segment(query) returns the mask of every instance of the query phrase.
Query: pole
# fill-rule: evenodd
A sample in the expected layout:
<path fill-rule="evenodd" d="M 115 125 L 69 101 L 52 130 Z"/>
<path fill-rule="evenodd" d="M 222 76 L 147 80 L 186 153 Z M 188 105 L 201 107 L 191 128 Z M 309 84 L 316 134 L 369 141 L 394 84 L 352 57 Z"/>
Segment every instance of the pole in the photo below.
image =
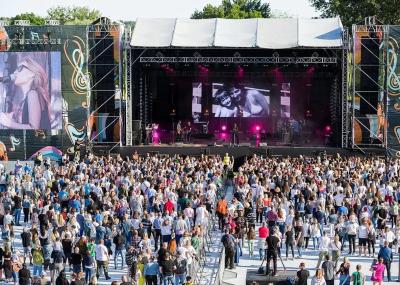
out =
<path fill-rule="evenodd" d="M 27 158 L 26 145 L 26 131 L 24 128 L 23 133 L 24 148 L 24 160 L 28 159 Z"/>

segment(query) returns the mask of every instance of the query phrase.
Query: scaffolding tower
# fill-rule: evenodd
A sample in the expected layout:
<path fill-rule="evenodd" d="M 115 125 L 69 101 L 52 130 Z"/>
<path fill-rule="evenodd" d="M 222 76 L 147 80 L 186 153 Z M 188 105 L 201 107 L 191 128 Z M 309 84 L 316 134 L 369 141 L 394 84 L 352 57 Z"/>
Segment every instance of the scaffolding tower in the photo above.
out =
<path fill-rule="evenodd" d="M 352 30 L 352 43 L 351 50 L 352 54 L 351 65 L 351 96 L 350 101 L 343 100 L 343 105 L 350 104 L 351 130 L 351 147 L 364 152 L 363 149 L 375 147 L 387 149 L 387 105 L 388 93 L 386 81 L 387 68 L 388 26 L 379 24 L 374 17 L 367 17 L 365 21 L 364 25 L 353 25 Z"/>
<path fill-rule="evenodd" d="M 106 144 L 111 146 L 109 151 L 118 146 L 122 146 L 124 138 L 123 135 L 124 124 L 122 115 L 125 110 L 124 97 L 122 91 L 124 86 L 123 81 L 123 70 L 122 47 L 121 43 L 122 41 L 123 25 L 116 23 L 112 23 L 110 19 L 103 17 L 97 20 L 87 27 L 87 36 L 88 56 L 87 63 L 90 74 L 90 84 L 87 101 L 88 101 L 88 124 L 91 120 L 95 122 L 97 128 L 94 132 L 88 125 L 88 141 L 89 147 L 101 144 Z M 113 129 L 119 123 L 119 137 L 114 135 Z M 106 139 L 101 139 L 108 133 L 113 135 L 108 135 Z"/>

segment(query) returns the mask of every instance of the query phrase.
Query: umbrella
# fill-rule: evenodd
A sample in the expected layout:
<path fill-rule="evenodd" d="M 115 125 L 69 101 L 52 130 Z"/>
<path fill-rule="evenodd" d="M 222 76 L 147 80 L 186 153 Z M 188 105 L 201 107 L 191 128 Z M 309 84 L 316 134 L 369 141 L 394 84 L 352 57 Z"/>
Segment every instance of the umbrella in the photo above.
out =
<path fill-rule="evenodd" d="M 39 152 L 42 154 L 43 158 L 49 158 L 52 160 L 56 160 L 56 161 L 60 160 L 62 156 L 62 152 L 58 149 L 56 147 L 50 146 L 46 146 L 34 153 L 29 159 L 32 160 L 36 158 Z"/>

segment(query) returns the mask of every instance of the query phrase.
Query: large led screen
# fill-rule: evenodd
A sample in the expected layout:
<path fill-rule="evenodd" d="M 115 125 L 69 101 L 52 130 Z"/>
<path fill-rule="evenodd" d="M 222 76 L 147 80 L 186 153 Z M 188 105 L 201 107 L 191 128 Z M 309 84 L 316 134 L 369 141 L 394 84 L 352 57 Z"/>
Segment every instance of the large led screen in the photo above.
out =
<path fill-rule="evenodd" d="M 50 130 L 62 128 L 62 107 L 61 84 L 61 56 L 60 52 L 0 52 L 0 129 L 23 129 L 27 130 L 31 129 Z"/>
<path fill-rule="evenodd" d="M 215 117 L 265 117 L 269 115 L 270 95 L 270 90 L 252 87 L 251 85 L 235 86 L 229 84 L 217 83 L 213 83 L 212 88 L 212 96 L 213 100 L 212 111 Z"/>

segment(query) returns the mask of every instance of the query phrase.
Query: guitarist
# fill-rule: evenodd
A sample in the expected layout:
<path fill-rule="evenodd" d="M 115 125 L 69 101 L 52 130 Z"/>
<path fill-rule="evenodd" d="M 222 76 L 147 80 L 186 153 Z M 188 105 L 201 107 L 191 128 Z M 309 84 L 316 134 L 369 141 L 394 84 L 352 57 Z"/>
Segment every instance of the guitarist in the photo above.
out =
<path fill-rule="evenodd" d="M 186 142 L 189 143 L 191 142 L 191 138 L 192 130 L 191 122 L 189 120 L 185 129 L 186 138 Z"/>

